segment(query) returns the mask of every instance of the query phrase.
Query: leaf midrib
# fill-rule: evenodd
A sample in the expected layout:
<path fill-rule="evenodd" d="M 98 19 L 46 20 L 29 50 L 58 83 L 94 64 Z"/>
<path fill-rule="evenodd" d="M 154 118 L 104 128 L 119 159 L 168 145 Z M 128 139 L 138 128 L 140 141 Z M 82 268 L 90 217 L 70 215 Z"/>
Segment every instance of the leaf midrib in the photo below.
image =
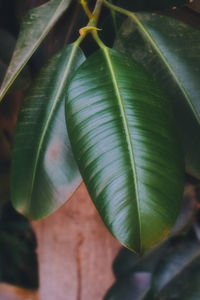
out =
<path fill-rule="evenodd" d="M 48 28 L 48 30 L 44 30 L 40 37 L 32 46 L 30 51 L 28 51 L 25 57 L 22 61 L 21 67 L 17 69 L 17 71 L 14 75 L 10 77 L 10 79 L 6 85 L 5 84 L 7 81 L 7 77 L 6 75 L 9 74 L 9 66 L 7 71 L 4 79 L 1 86 L 0 97 L 0 101 L 2 100 L 5 95 L 7 91 L 13 83 L 26 64 L 41 42 L 51 29 L 53 26 L 55 22 L 55 17 L 60 9 L 60 8 L 66 0 L 62 0 L 60 3 L 52 16 L 51 20 L 47 23 L 46 28 Z M 63 10 L 61 14 L 64 13 L 65 10 Z M 71 1 L 69 0 L 69 5 Z M 46 3 L 44 5 L 48 4 L 50 3 Z"/>
<path fill-rule="evenodd" d="M 154 49 L 157 53 L 160 58 L 164 63 L 179 87 L 185 98 L 195 117 L 195 118 L 200 125 L 200 119 L 197 112 L 195 108 L 192 104 L 190 100 L 190 98 L 187 92 L 171 66 L 170 65 L 167 59 L 163 54 L 159 47 L 155 42 L 148 30 L 145 27 L 137 16 L 137 15 L 131 12 L 128 14 L 136 23 L 141 30 L 147 38 Z"/>
<path fill-rule="evenodd" d="M 139 226 L 139 247 L 141 247 L 141 227 L 140 208 L 139 195 L 138 184 L 138 180 L 136 166 L 134 154 L 133 145 L 131 137 L 127 119 L 124 106 L 123 101 L 118 84 L 117 79 L 113 65 L 111 57 L 109 51 L 107 47 L 103 47 L 102 49 L 110 72 L 111 78 L 111 80 L 113 84 L 116 96 L 119 106 L 121 113 L 126 140 L 128 148 L 128 150 L 131 162 L 131 169 L 133 173 L 133 177 L 135 186 L 135 197 L 137 206 L 137 210 Z"/>
<path fill-rule="evenodd" d="M 35 179 L 37 171 L 38 163 L 43 143 L 50 123 L 54 112 L 58 103 L 58 101 L 63 89 L 63 86 L 70 70 L 71 64 L 72 64 L 75 53 L 78 48 L 76 44 L 74 44 L 70 55 L 67 63 L 66 68 L 61 81 L 60 84 L 60 85 L 56 93 L 54 102 L 51 108 L 50 112 L 46 121 L 46 125 L 45 125 L 41 135 L 40 140 L 38 145 L 38 149 L 36 153 L 32 176 L 31 186 L 27 203 L 28 203 L 28 208 L 30 208 L 31 204 L 32 194 L 34 186 Z"/>

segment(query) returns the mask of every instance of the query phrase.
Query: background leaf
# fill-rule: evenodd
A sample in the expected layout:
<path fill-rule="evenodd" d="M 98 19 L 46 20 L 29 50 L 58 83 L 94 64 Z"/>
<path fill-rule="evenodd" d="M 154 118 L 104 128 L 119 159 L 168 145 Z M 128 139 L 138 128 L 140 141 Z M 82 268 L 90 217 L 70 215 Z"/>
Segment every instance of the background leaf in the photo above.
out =
<path fill-rule="evenodd" d="M 15 285 L 22 286 L 28 288 L 34 289 L 38 288 L 38 268 L 36 250 L 36 241 L 34 233 L 31 228 L 29 223 L 27 219 L 17 213 L 12 207 L 10 203 L 2 205 L 0 204 L 0 270 L 0 282 L 6 282 Z"/>
<path fill-rule="evenodd" d="M 197 278 L 199 274 L 200 256 L 200 242 L 193 237 L 181 237 L 173 242 L 167 248 L 163 250 L 163 254 L 154 272 L 152 279 L 151 288 L 149 292 L 144 299 L 151 299 L 148 297 L 153 297 L 153 299 L 174 298 L 182 299 L 180 295 L 187 291 L 190 292 L 192 284 L 191 285 L 193 274 L 195 274 Z M 198 286 L 197 286 L 194 293 L 195 295 L 197 291 L 199 296 L 200 295 L 198 291 Z"/>
<path fill-rule="evenodd" d="M 109 291 L 104 298 L 104 300 L 128 300 L 132 299 L 137 300 L 142 300 L 149 287 L 151 279 L 151 273 L 147 272 L 139 272 L 123 278 L 124 279 L 119 282 L 121 283 L 116 283 Z"/>
<path fill-rule="evenodd" d="M 154 248 L 142 257 L 138 257 L 127 249 L 122 249 L 113 264 L 114 273 L 116 277 L 116 281 L 105 297 L 105 300 L 130 300 L 128 299 L 140 300 L 185 299 L 198 300 L 200 295 L 199 284 L 199 275 L 200 253 L 199 242 L 192 229 L 190 227 L 190 231 L 180 232 L 175 236 L 169 238 L 158 246 Z"/>
<path fill-rule="evenodd" d="M 166 100 L 161 90 L 140 65 L 118 52 L 105 48 L 103 52 L 98 52 L 87 60 L 77 71 L 70 84 L 68 92 L 66 115 L 68 131 L 76 159 L 89 192 L 100 214 L 108 228 L 119 241 L 128 247 L 138 252 L 146 251 L 166 236 L 174 222 L 179 211 L 182 192 L 182 185 L 183 175 L 181 154 L 173 124 L 173 119 Z"/>
<path fill-rule="evenodd" d="M 135 1 L 129 0 L 118 0 L 117 3 L 120 6 L 127 9 L 132 10 L 150 10 L 161 9 L 171 7 L 178 5 L 181 5 L 185 3 L 189 3 L 189 0 L 161 0 L 163 1 L 157 0 L 133 0 Z"/>
<path fill-rule="evenodd" d="M 0 96 L 0 100 L 3 98 L 8 89 L 12 84 L 15 79 L 22 69 L 34 52 L 38 47 L 47 34 L 56 22 L 68 7 L 71 1 L 72 0 L 51 0 L 45 4 L 30 11 L 25 17 L 22 23 L 21 28 L 17 42 L 10 64 L 3 82 L 1 87 Z"/>
<path fill-rule="evenodd" d="M 113 264 L 113 268 L 114 274 L 116 278 L 116 282 L 111 288 L 106 295 L 104 299 L 107 300 L 128 300 L 132 299 L 137 300 L 142 300 L 145 295 L 149 290 L 151 284 L 152 274 L 154 271 L 158 262 L 161 259 L 163 251 L 169 244 L 169 240 L 167 240 L 148 252 L 143 256 L 139 257 L 129 250 L 124 248 L 120 251 Z"/>
<path fill-rule="evenodd" d="M 80 183 L 81 179 L 77 166 L 74 160 L 66 130 L 64 111 L 64 96 L 67 85 L 75 69 L 83 62 L 84 56 L 82 52 L 75 43 L 65 48 L 52 58 L 48 65 L 42 70 L 39 76 L 29 91 L 20 112 L 18 124 L 16 132 L 13 152 L 11 182 L 11 191 L 13 206 L 20 212 L 33 219 L 38 219 L 46 216 L 65 203 Z"/>
<path fill-rule="evenodd" d="M 197 30 L 181 22 L 171 18 L 157 14 L 150 14 L 145 13 L 141 14 L 136 14 L 136 19 L 129 18 L 122 26 L 121 31 L 115 44 L 115 48 L 120 50 L 143 64 L 148 71 L 162 84 L 172 103 L 177 125 L 182 142 L 185 154 L 186 167 L 188 172 L 194 176 L 200 178 L 200 158 L 199 154 L 200 150 L 200 97 L 200 87 L 199 83 L 200 73 L 200 62 L 199 58 L 200 48 L 200 32 Z"/>
<path fill-rule="evenodd" d="M 1 83 L 3 79 L 10 61 L 15 45 L 16 41 L 14 37 L 7 31 L 2 29 L 0 29 L 0 38 L 1 42 L 0 53 L 0 83 Z M 21 89 L 23 90 L 29 86 L 30 82 L 30 74 L 27 66 L 26 66 L 18 77 L 16 81 L 14 83 L 12 87 L 12 91 Z"/>

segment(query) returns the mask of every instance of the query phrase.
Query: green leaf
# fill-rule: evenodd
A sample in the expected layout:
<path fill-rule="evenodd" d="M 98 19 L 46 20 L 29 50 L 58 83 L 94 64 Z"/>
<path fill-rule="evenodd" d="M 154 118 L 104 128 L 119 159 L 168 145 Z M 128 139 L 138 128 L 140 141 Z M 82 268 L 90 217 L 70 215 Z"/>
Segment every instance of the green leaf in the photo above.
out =
<path fill-rule="evenodd" d="M 146 253 L 145 255 L 139 256 L 135 254 L 131 251 L 125 248 L 121 250 L 121 251 L 116 258 L 113 264 L 113 270 L 115 277 L 119 280 L 123 279 L 126 275 L 126 277 L 133 274 L 134 273 L 143 272 L 152 273 L 154 270 L 157 263 L 160 259 L 162 256 L 163 250 L 167 247 L 169 243 L 169 239 L 165 239 L 165 241 L 161 243 L 156 247 L 155 247 Z"/>
<path fill-rule="evenodd" d="M 71 1 L 72 0 L 52 0 L 47 3 L 30 11 L 25 17 L 22 23 L 17 43 L 9 66 L 5 77 L 1 87 L 0 94 L 0 100 L 2 99 L 7 91 L 32 55 L 38 47 L 42 41 L 60 17 L 68 7 Z"/>
<path fill-rule="evenodd" d="M 199 283 L 200 273 L 200 258 L 198 258 L 191 267 L 185 278 L 185 283 L 186 284 L 182 285 L 182 290 L 179 296 L 180 298 L 178 299 L 186 300 L 190 299 L 191 300 L 196 300 L 200 299 L 200 287 Z"/>
<path fill-rule="evenodd" d="M 171 7 L 178 5 L 184 4 L 185 3 L 189 3 L 189 0 L 161 0 L 163 1 L 157 0 L 133 0 L 135 1 L 129 0 L 118 0 L 117 3 L 120 6 L 127 9 L 132 10 L 146 10 L 161 9 Z"/>
<path fill-rule="evenodd" d="M 123 249 L 114 262 L 114 266 L 113 266 L 117 280 L 108 292 L 105 298 L 107 300 L 111 299 L 114 300 L 130 300 L 128 299 L 141 300 L 182 299 L 186 300 L 190 299 L 195 300 L 199 299 L 200 291 L 199 287 L 200 263 L 200 244 L 192 230 L 187 233 L 172 237 L 166 240 L 157 247 L 154 248 L 142 257 L 137 257 L 127 249 Z"/>
<path fill-rule="evenodd" d="M 15 47 L 16 41 L 14 37 L 8 32 L 6 30 L 0 29 L 0 38 L 1 42 L 0 53 L 0 83 L 2 83 L 4 77 Z M 16 81 L 14 83 L 11 90 L 17 90 L 22 89 L 22 90 L 28 87 L 30 83 L 30 74 L 28 69 L 27 66 L 26 66 L 18 77 Z"/>
<path fill-rule="evenodd" d="M 154 80 L 146 73 L 142 66 L 126 56 L 116 51 L 104 48 L 85 62 L 77 71 L 70 84 L 67 98 L 66 115 L 67 125 L 73 152 L 89 192 L 104 222 L 113 235 L 123 244 L 137 252 L 144 252 L 157 243 L 167 235 L 176 218 L 180 205 L 183 186 L 183 178 L 182 159 L 173 124 L 173 120 L 168 102 Z"/>
<path fill-rule="evenodd" d="M 83 62 L 84 58 L 82 52 L 75 43 L 65 48 L 52 58 L 48 65 L 43 69 L 36 81 L 29 91 L 21 109 L 17 128 L 15 138 L 13 153 L 11 181 L 11 193 L 13 205 L 17 211 L 33 219 L 37 219 L 42 218 L 50 214 L 68 200 L 71 195 L 80 183 L 81 179 L 77 166 L 74 160 L 66 130 L 64 108 L 64 96 L 67 84 L 76 68 Z"/>
<path fill-rule="evenodd" d="M 200 158 L 199 154 L 200 150 L 200 86 L 199 82 L 200 74 L 200 62 L 199 58 L 200 48 L 200 32 L 197 30 L 177 20 L 156 14 L 149 14 L 145 13 L 133 15 L 123 24 L 118 39 L 115 44 L 115 48 L 125 53 L 143 64 L 148 71 L 160 82 L 165 90 L 168 94 L 172 104 L 176 120 L 177 126 L 182 142 L 185 154 L 185 159 L 187 171 L 200 179 Z"/>
<path fill-rule="evenodd" d="M 125 277 L 120 281 L 115 283 L 112 287 L 108 292 L 104 298 L 104 300 L 128 300 L 132 299 L 137 300 L 142 300 L 149 287 L 151 279 L 151 273 L 147 272 L 137 272 L 139 273 L 135 273 L 131 276 Z"/>
<path fill-rule="evenodd" d="M 187 237 L 180 237 L 175 243 L 171 243 L 171 246 L 164 249 L 162 257 L 154 272 L 151 285 L 151 289 L 144 299 L 148 300 L 150 296 L 156 299 L 175 298 L 182 299 L 179 294 L 192 293 L 191 288 L 193 280 L 193 274 L 195 274 L 195 278 L 199 276 L 200 256 L 200 243 L 196 239 Z M 199 283 L 194 288 L 193 292 L 195 295 L 197 291 L 200 296 L 199 291 Z M 183 299 L 194 299 L 189 297 Z"/>
<path fill-rule="evenodd" d="M 117 280 L 115 284 L 111 288 L 105 296 L 105 300 L 128 300 L 132 299 L 137 300 L 142 300 L 145 295 L 148 291 L 150 287 L 151 282 L 152 274 L 158 262 L 162 256 L 163 250 L 169 245 L 169 240 L 167 240 L 163 243 L 159 244 L 159 246 L 154 248 L 143 256 L 139 257 L 129 250 L 124 248 L 119 254 L 116 258 L 113 265 L 113 270 Z"/>

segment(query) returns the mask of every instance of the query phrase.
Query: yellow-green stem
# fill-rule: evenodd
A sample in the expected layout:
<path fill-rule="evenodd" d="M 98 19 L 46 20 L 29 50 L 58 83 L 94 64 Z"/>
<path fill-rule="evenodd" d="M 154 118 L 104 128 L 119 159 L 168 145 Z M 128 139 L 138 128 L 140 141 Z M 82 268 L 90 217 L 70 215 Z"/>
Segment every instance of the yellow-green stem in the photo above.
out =
<path fill-rule="evenodd" d="M 130 11 L 117 6 L 112 4 L 106 0 L 104 0 L 104 2 L 105 6 L 106 6 L 112 10 L 116 11 L 120 13 L 128 16 L 134 19 L 134 20 L 139 26 L 141 28 L 145 31 L 146 31 L 144 27 L 135 14 L 136 13 L 134 13 Z"/>
<path fill-rule="evenodd" d="M 97 0 L 93 13 L 94 16 L 98 23 L 99 16 L 101 11 L 101 8 L 104 2 L 104 0 Z"/>
<path fill-rule="evenodd" d="M 93 11 L 89 16 L 86 12 L 89 18 L 89 22 L 88 22 L 87 26 L 84 27 L 79 30 L 80 33 L 82 38 L 81 37 L 80 42 L 84 39 L 86 35 L 90 32 L 93 34 L 96 30 L 101 30 L 97 28 L 96 28 L 101 10 L 104 0 L 97 0 Z M 85 11 L 87 10 L 88 12 L 89 8 L 85 9 L 87 6 L 87 2 L 84 0 L 80 1 Z M 78 38 L 77 43 L 79 43 L 79 39 Z"/>
<path fill-rule="evenodd" d="M 91 12 L 89 8 L 86 0 L 80 0 L 80 4 L 81 4 L 85 12 L 89 19 L 90 21 L 93 17 L 93 14 Z"/>
<path fill-rule="evenodd" d="M 83 40 L 84 38 L 84 36 L 80 35 L 82 36 L 78 36 L 80 37 L 73 43 L 76 44 L 78 47 Z"/>
<path fill-rule="evenodd" d="M 93 37 L 101 49 L 104 49 L 108 47 L 102 42 L 102 41 L 99 37 L 97 32 L 98 31 L 94 30 L 92 32 Z"/>

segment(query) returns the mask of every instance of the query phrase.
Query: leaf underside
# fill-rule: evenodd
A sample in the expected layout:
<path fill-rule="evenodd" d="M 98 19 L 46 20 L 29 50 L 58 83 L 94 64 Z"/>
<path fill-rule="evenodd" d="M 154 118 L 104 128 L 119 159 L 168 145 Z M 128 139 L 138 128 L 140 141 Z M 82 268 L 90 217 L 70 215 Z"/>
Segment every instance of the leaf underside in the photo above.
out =
<path fill-rule="evenodd" d="M 12 163 L 11 184 L 11 194 L 13 204 L 16 210 L 32 219 L 39 219 L 48 215 L 54 211 L 67 201 L 82 180 L 72 153 L 65 123 L 64 102 L 64 96 L 66 92 L 66 87 L 75 70 L 84 60 L 84 56 L 81 50 L 74 44 L 72 44 L 63 49 L 51 59 L 48 65 L 44 67 L 33 85 L 25 99 L 20 112 L 15 138 Z"/>
<path fill-rule="evenodd" d="M 147 70 L 158 80 L 165 90 L 168 95 L 172 105 L 178 130 L 184 150 L 186 167 L 187 171 L 194 176 L 200 178 L 200 120 L 200 86 L 199 82 L 200 74 L 200 32 L 186 24 L 171 18 L 157 14 L 145 13 L 136 13 L 135 17 L 127 19 L 122 26 L 115 44 L 114 48 L 124 53 L 142 63 Z"/>
<path fill-rule="evenodd" d="M 180 150 L 174 130 L 172 116 L 166 99 L 160 89 L 143 68 L 132 60 L 118 52 L 105 48 L 89 58 L 77 71 L 69 86 L 66 105 L 66 118 L 69 135 L 73 151 L 81 173 L 90 194 L 104 222 L 113 235 L 123 244 L 137 252 L 144 252 L 157 243 L 168 233 L 176 218 L 179 208 L 182 192 L 182 182 L 183 178 L 182 161 Z"/>

